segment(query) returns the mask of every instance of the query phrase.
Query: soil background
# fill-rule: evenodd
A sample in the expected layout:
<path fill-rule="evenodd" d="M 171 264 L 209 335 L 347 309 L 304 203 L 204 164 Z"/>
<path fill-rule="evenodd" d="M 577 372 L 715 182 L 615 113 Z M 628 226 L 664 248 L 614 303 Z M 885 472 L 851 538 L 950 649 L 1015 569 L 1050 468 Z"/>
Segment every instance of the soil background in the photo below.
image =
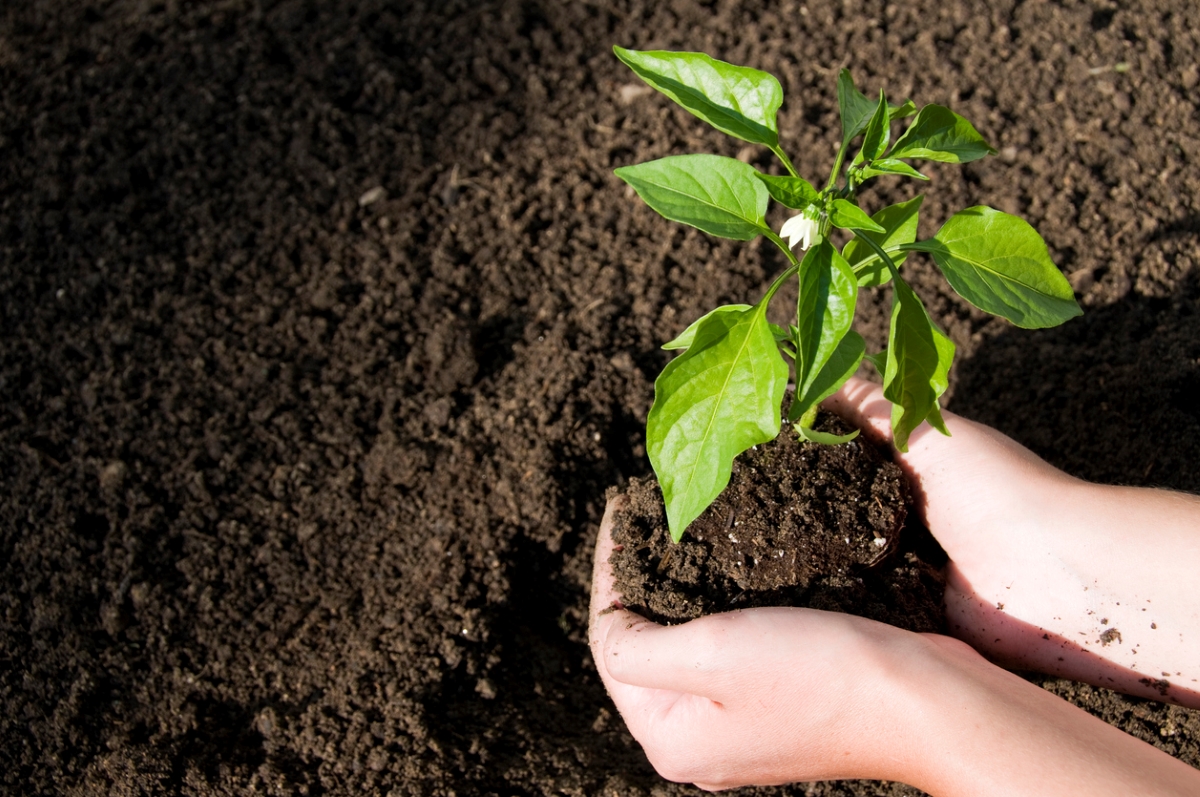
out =
<path fill-rule="evenodd" d="M 725 138 L 636 83 L 610 47 L 695 49 L 773 72 L 785 87 L 781 139 L 802 173 L 820 178 L 836 154 L 836 70 L 848 65 L 865 90 L 954 106 L 1001 152 L 964 168 L 933 165 L 922 235 L 963 206 L 984 203 L 1023 216 L 1041 230 L 1087 313 L 1054 331 L 1024 332 L 978 313 L 952 294 L 927 260 L 911 257 L 907 272 L 935 318 L 960 347 L 947 407 L 998 427 L 1073 474 L 1098 481 L 1200 490 L 1200 200 L 1200 6 L 1186 0 L 1131 2 L 673 2 L 185 0 L 31 0 L 0 5 L 0 792 L 12 794 L 672 795 L 695 792 L 656 777 L 605 696 L 584 646 L 590 555 L 607 488 L 648 472 L 641 431 L 666 341 L 711 306 L 755 296 L 785 264 L 769 245 L 722 242 L 662 220 L 627 192 L 612 168 L 678 152 L 722 152 L 770 169 L 768 153 Z M 1193 765 L 1200 765 L 1200 714 L 1051 679 L 1044 686 Z M 755 794 L 909 794 L 903 786 L 860 782 L 746 791 Z M 886 291 L 865 295 L 860 330 L 878 350 L 890 308 Z M 868 206 L 906 199 L 922 185 L 879 179 Z"/>

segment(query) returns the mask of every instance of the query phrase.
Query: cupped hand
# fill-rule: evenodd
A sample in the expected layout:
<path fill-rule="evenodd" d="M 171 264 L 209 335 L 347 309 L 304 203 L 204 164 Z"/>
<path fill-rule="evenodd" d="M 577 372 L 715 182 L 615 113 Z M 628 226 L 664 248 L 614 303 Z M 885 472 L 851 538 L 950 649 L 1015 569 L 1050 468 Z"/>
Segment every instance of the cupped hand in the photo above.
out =
<path fill-rule="evenodd" d="M 1191 497 L 1154 490 L 1093 485 L 1064 474 L 1001 433 L 945 411 L 949 438 L 924 425 L 911 436 L 908 451 L 895 457 L 909 477 L 926 524 L 948 554 L 946 605 L 949 632 L 1000 664 L 1058 675 L 1144 696 L 1200 706 L 1195 636 L 1200 609 L 1191 587 L 1200 557 L 1200 503 Z M 890 441 L 890 407 L 878 385 L 853 378 L 824 405 L 880 441 Z"/>
<path fill-rule="evenodd" d="M 898 762 L 912 759 L 899 747 L 906 735 L 896 727 L 905 713 L 899 682 L 909 670 L 900 664 L 926 655 L 928 646 L 942 644 L 925 637 L 854 616 L 794 608 L 759 608 L 708 616 L 676 626 L 660 626 L 619 607 L 609 560 L 612 551 L 611 526 L 618 503 L 610 501 L 601 527 L 595 554 L 589 640 L 596 666 L 617 708 L 657 771 L 668 780 L 693 783 L 704 790 L 848 777 L 903 779 Z"/>

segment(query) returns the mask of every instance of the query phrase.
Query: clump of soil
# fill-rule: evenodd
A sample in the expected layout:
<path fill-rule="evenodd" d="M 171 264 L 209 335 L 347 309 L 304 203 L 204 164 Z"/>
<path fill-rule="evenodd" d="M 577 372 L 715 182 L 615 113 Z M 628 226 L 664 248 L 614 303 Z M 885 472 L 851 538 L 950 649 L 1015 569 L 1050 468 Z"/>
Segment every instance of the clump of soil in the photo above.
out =
<path fill-rule="evenodd" d="M 802 442 L 787 425 L 776 440 L 749 450 L 735 461 L 729 486 L 691 526 L 679 544 L 670 540 L 661 491 L 654 479 L 632 479 L 626 491 L 628 502 L 615 519 L 613 535 L 617 549 L 611 557 L 617 588 L 627 607 L 661 623 L 675 623 L 718 612 L 758 606 L 800 606 L 855 614 L 916 631 L 939 632 L 943 630 L 942 585 L 937 569 L 945 557 L 912 512 L 912 496 L 902 472 L 886 452 L 864 438 L 834 446 Z M 823 431 L 846 434 L 851 428 L 835 416 L 823 413 L 816 426 Z"/>

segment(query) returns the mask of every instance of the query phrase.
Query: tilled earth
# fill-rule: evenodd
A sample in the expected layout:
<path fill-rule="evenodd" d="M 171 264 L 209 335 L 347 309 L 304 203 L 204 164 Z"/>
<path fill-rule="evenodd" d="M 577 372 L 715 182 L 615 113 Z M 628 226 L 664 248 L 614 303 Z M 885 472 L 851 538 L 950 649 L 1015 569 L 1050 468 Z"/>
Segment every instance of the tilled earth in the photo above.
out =
<path fill-rule="evenodd" d="M 1087 313 L 1059 329 L 1026 333 L 984 316 L 953 295 L 927 260 L 910 259 L 911 282 L 960 349 L 948 407 L 1001 428 L 1073 474 L 1100 481 L 1200 490 L 1200 132 L 1200 7 L 1188 0 L 936 2 L 474 2 L 263 0 L 29 0 L 0 7 L 0 791 L 16 794 L 678 795 L 693 790 L 659 780 L 622 726 L 591 667 L 584 636 L 591 549 L 607 488 L 648 472 L 641 432 L 666 340 L 711 306 L 755 296 L 784 265 L 768 246 L 719 241 L 663 221 L 628 194 L 612 168 L 668 154 L 711 150 L 769 167 L 768 153 L 724 138 L 637 83 L 611 55 L 611 46 L 699 50 L 773 72 L 783 82 L 782 140 L 802 172 L 816 179 L 831 167 L 838 133 L 834 76 L 848 65 L 865 89 L 950 105 L 974 122 L 1001 154 L 963 168 L 932 166 L 923 235 L 960 207 L 984 203 L 1024 216 L 1043 233 Z M 1045 686 L 1193 765 L 1200 765 L 1200 714 L 1056 680 Z M 912 794 L 897 784 L 847 783 L 746 791 L 757 794 Z M 886 291 L 864 297 L 860 328 L 874 351 L 882 345 L 889 307 Z M 916 186 L 887 178 L 865 199 L 873 207 L 912 196 Z"/>

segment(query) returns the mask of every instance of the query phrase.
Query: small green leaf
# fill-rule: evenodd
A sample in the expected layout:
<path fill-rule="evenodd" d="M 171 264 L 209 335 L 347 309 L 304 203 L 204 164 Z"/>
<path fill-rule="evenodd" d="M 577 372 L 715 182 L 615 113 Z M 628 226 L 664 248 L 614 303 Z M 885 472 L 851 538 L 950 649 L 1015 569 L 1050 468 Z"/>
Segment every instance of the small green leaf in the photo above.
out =
<path fill-rule="evenodd" d="M 927 181 L 929 178 L 918 171 L 910 165 L 902 161 L 891 158 L 873 160 L 870 165 L 860 170 L 860 180 L 864 181 L 873 177 L 885 175 L 894 175 L 905 176 Z"/>
<path fill-rule="evenodd" d="M 819 191 L 803 178 L 787 176 L 774 176 L 757 173 L 758 179 L 763 182 L 772 198 L 791 209 L 802 210 L 815 203 L 819 200 Z"/>
<path fill-rule="evenodd" d="M 859 435 L 859 430 L 856 429 L 845 435 L 839 435 L 815 431 L 802 425 L 796 425 L 795 427 L 798 434 L 801 438 L 807 441 L 827 445 L 832 445 L 843 444 L 852 441 Z"/>
<path fill-rule="evenodd" d="M 866 354 L 863 359 L 869 362 L 874 366 L 881 377 L 886 373 L 887 354 L 886 348 L 880 352 L 875 354 Z"/>
<path fill-rule="evenodd" d="M 912 115 L 917 112 L 915 104 L 911 100 L 907 100 L 902 104 L 897 106 L 895 105 L 889 107 L 889 120 L 894 121 L 905 118 Z"/>
<path fill-rule="evenodd" d="M 717 307 L 716 308 L 695 321 L 685 329 L 682 333 L 672 340 L 660 347 L 664 350 L 672 350 L 685 349 L 691 346 L 699 326 L 712 316 L 727 313 L 739 313 L 749 309 L 751 305 L 739 304 Z"/>
<path fill-rule="evenodd" d="M 918 227 L 918 214 L 924 195 L 919 195 L 912 200 L 885 207 L 870 217 L 886 231 L 882 234 L 866 231 L 856 231 L 856 237 L 847 243 L 843 250 L 843 255 L 849 264 L 855 269 L 860 287 L 871 287 L 884 284 L 891 279 L 891 272 L 884 263 L 879 260 L 873 249 L 858 237 L 868 237 L 885 249 L 912 243 L 916 239 Z M 892 255 L 892 262 L 897 270 L 901 267 L 908 254 L 902 251 Z"/>
<path fill-rule="evenodd" d="M 938 430 L 948 434 L 941 416 L 938 398 L 948 387 L 948 374 L 955 351 L 954 343 L 934 324 L 917 296 L 903 280 L 897 278 L 893 283 L 893 307 L 884 374 L 884 396 L 893 403 L 892 418 L 893 442 L 899 451 L 906 452 L 910 435 L 926 419 Z"/>
<path fill-rule="evenodd" d="M 614 46 L 615 55 L 649 85 L 669 97 L 685 109 L 719 130 L 740 139 L 774 148 L 778 145 L 777 112 L 783 101 L 782 89 L 777 79 L 768 73 L 715 60 L 703 53 L 658 51 L 634 51 Z"/>
<path fill-rule="evenodd" d="M 772 323 L 770 326 L 771 331 L 777 343 L 792 343 L 794 339 L 793 338 L 789 331 L 778 325 Z"/>
<path fill-rule="evenodd" d="M 788 414 L 790 420 L 796 420 L 840 386 L 839 377 L 843 382 L 857 366 L 865 347 L 860 336 L 850 330 L 856 306 L 858 287 L 854 273 L 839 252 L 826 240 L 809 249 L 800 265 L 796 339 L 797 343 L 795 398 Z M 854 367 L 846 372 L 850 358 L 854 360 Z M 849 336 L 850 342 L 842 344 Z M 826 369 L 836 359 L 831 369 Z"/>
<path fill-rule="evenodd" d="M 922 109 L 906 131 L 897 141 L 889 155 L 892 159 L 913 158 L 955 163 L 966 163 L 996 152 L 985 141 L 968 121 L 944 106 L 928 105 Z"/>
<path fill-rule="evenodd" d="M 829 220 L 835 226 L 843 229 L 862 230 L 883 233 L 887 231 L 856 205 L 848 200 L 839 198 L 832 201 L 829 213 Z"/>
<path fill-rule="evenodd" d="M 842 69 L 839 74 L 837 85 L 838 102 L 843 131 L 842 146 L 846 145 L 856 136 L 865 130 L 877 108 L 877 104 L 869 99 L 857 89 L 848 70 Z M 904 118 L 915 112 L 915 107 L 911 101 L 906 101 L 900 105 L 889 105 L 889 121 Z"/>
<path fill-rule="evenodd" d="M 1034 228 L 1022 219 L 985 206 L 977 206 L 963 210 L 951 217 L 932 239 L 915 244 L 912 248 L 930 253 L 953 288 L 971 303 L 982 310 L 1005 318 L 1020 327 L 1033 329 L 1055 326 L 1082 313 L 1069 283 L 1052 261 L 1044 241 Z"/>
<path fill-rule="evenodd" d="M 881 155 L 887 147 L 890 137 L 890 120 L 885 93 L 881 90 L 878 104 L 864 132 L 863 142 L 859 155 L 855 158 L 855 162 L 869 161 L 873 160 Z"/>
<path fill-rule="evenodd" d="M 764 218 L 769 199 L 768 190 L 758 179 L 754 168 L 733 158 L 703 154 L 671 156 L 650 162 L 615 169 L 615 174 L 628 183 L 650 207 L 668 219 L 690 225 L 715 236 L 750 241 L 766 229 Z"/>
<path fill-rule="evenodd" d="M 876 105 L 857 89 L 850 73 L 847 69 L 842 69 L 839 74 L 837 85 L 837 95 L 843 133 L 843 146 L 865 129 L 875 110 Z"/>
<path fill-rule="evenodd" d="M 734 458 L 753 445 L 769 441 L 778 435 L 781 423 L 780 408 L 788 376 L 788 366 L 779 354 L 762 305 L 747 310 L 711 315 L 697 328 L 691 348 L 668 364 L 655 382 L 655 400 L 647 420 L 647 451 L 663 492 L 671 536 L 678 542 L 687 527 L 727 486 Z"/>

